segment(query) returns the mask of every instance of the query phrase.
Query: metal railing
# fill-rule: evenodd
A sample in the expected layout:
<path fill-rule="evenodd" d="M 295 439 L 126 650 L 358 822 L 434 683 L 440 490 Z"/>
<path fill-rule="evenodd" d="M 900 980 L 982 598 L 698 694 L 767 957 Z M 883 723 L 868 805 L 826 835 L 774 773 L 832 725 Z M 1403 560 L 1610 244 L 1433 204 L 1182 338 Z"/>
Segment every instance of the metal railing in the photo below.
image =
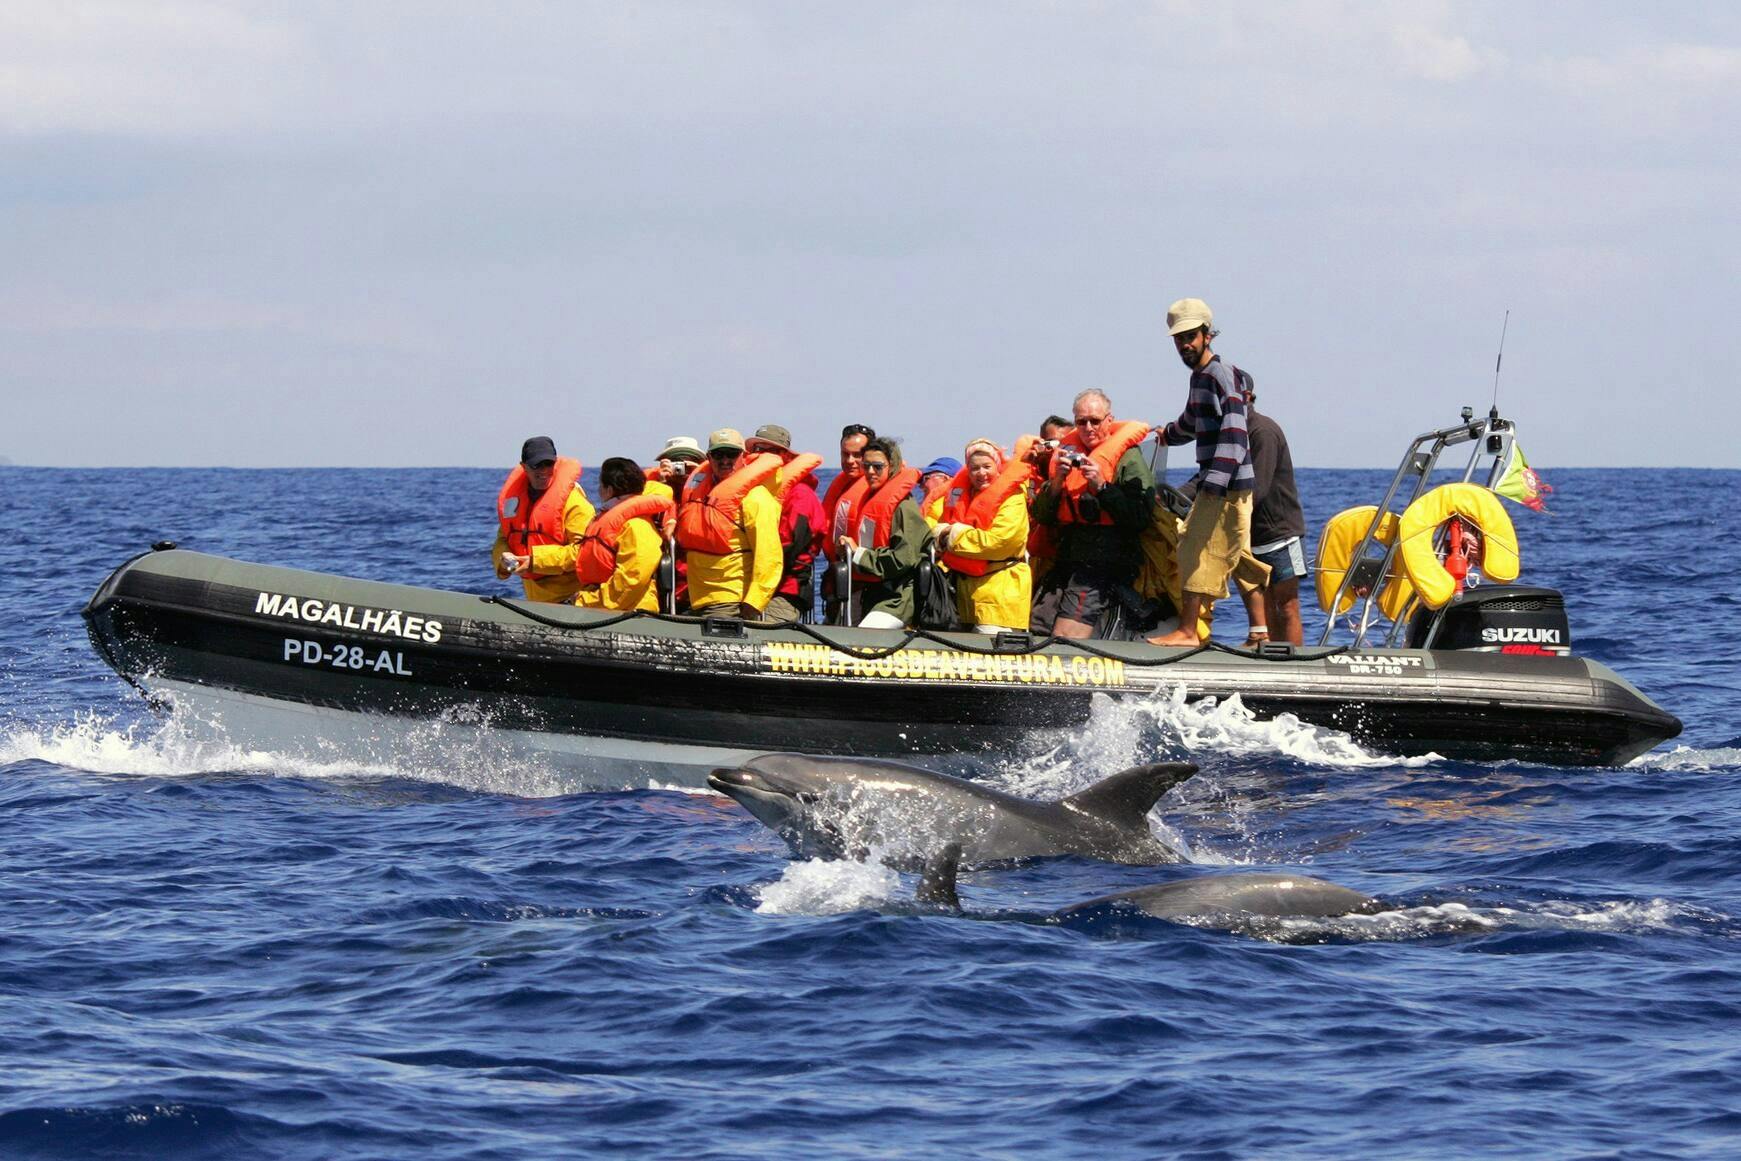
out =
<path fill-rule="evenodd" d="M 1410 444 L 1342 578 L 1327 611 L 1328 618 L 1319 645 L 1328 645 L 1344 615 L 1337 612 L 1350 592 L 1356 593 L 1356 603 L 1346 616 L 1356 647 L 1363 646 L 1381 609 L 1379 599 L 1384 587 L 1394 578 L 1401 538 L 1393 538 L 1381 556 L 1368 554 L 1378 545 L 1377 534 L 1387 512 L 1399 514 L 1428 490 L 1431 477 L 1444 451 L 1465 443 L 1475 444 L 1462 476 L 1464 482 L 1472 481 L 1483 462 L 1487 461 L 1486 487 L 1496 484 L 1509 459 L 1514 439 L 1514 424 L 1500 416 L 1495 406 L 1485 418 L 1476 418 L 1472 408 L 1463 407 L 1460 424 L 1418 435 Z M 1413 598 L 1399 613 L 1382 640 L 1384 645 L 1393 647 L 1419 602 Z M 1393 507 L 1399 495 L 1406 495 L 1400 509 Z"/>

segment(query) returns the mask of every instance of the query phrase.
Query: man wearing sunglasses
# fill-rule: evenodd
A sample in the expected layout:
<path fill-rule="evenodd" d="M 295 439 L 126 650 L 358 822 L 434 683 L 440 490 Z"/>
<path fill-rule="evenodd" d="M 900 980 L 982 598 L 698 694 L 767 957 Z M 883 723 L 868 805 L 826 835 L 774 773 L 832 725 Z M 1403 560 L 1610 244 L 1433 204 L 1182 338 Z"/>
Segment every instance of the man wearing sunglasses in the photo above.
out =
<path fill-rule="evenodd" d="M 1137 447 L 1149 429 L 1143 424 L 1118 424 L 1108 396 L 1095 388 L 1078 393 L 1073 405 L 1074 434 L 1047 459 L 1048 479 L 1033 498 L 1031 520 L 1056 532 L 1056 561 L 1035 594 L 1029 630 L 1069 638 L 1086 638 L 1101 633 L 1119 601 L 1119 589 L 1134 581 L 1141 562 L 1140 536 L 1152 517 L 1154 481 L 1148 462 Z"/>
<path fill-rule="evenodd" d="M 1250 455 L 1245 396 L 1237 370 L 1211 350 L 1213 315 L 1206 302 L 1189 297 L 1171 304 L 1166 321 L 1180 359 L 1191 372 L 1187 403 L 1179 418 L 1166 424 L 1161 436 L 1169 446 L 1195 442 L 1199 470 L 1191 483 L 1196 487 L 1177 552 L 1183 596 L 1179 628 L 1148 640 L 1153 645 L 1195 647 L 1201 644 L 1198 628 L 1201 611 L 1226 594 L 1228 580 L 1242 555 L 1249 553 L 1255 477 Z"/>
<path fill-rule="evenodd" d="M 773 455 L 745 456 L 745 441 L 734 428 L 712 432 L 707 447 L 708 463 L 688 480 L 677 515 L 676 540 L 685 553 L 690 610 L 699 615 L 735 616 L 760 621 L 781 580 L 783 557 L 779 535 L 780 505 L 767 486 L 779 469 L 781 460 Z"/>
<path fill-rule="evenodd" d="M 855 578 L 854 603 L 860 607 L 851 613 L 859 627 L 893 629 L 911 625 L 914 620 L 917 570 L 931 533 L 918 505 L 910 496 L 920 472 L 905 467 L 898 443 L 886 437 L 869 440 L 863 453 L 867 492 L 853 510 L 858 527 L 839 537 L 837 543 L 845 567 L 851 567 Z"/>

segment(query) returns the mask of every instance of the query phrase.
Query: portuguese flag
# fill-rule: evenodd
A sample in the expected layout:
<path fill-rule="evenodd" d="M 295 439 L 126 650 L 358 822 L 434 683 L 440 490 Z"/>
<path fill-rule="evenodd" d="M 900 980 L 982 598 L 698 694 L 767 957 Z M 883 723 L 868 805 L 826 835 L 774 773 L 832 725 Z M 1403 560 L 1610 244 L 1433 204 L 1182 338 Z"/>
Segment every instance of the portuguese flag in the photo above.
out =
<path fill-rule="evenodd" d="M 1493 489 L 1496 494 L 1512 500 L 1536 511 L 1547 512 L 1543 497 L 1554 490 L 1528 463 L 1521 448 L 1514 439 L 1511 446 L 1509 462 L 1504 473 Z"/>

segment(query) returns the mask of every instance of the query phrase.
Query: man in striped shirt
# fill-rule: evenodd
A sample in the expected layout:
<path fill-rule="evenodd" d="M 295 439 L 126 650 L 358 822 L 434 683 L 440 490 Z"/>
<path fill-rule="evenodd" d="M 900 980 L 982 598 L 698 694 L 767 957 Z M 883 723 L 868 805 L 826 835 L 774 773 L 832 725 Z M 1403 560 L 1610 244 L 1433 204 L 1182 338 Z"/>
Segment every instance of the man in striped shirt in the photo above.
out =
<path fill-rule="evenodd" d="M 1254 475 L 1249 452 L 1245 398 L 1235 370 L 1211 350 L 1213 315 L 1206 302 L 1189 297 L 1173 303 L 1167 314 L 1168 328 L 1180 358 L 1191 371 L 1187 405 L 1178 419 L 1165 425 L 1161 436 L 1169 446 L 1195 441 L 1199 470 L 1193 481 L 1196 490 L 1177 551 L 1183 595 L 1178 629 L 1148 640 L 1155 645 L 1195 647 L 1201 643 L 1196 632 L 1201 610 L 1226 594 L 1227 581 L 1242 554 L 1249 551 Z"/>

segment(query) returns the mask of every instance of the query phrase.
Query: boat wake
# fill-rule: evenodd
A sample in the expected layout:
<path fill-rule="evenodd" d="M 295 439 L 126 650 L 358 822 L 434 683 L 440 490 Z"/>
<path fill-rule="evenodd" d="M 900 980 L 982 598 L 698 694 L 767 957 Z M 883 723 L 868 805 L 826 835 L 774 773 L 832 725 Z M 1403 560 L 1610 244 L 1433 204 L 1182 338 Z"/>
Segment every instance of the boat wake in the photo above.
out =
<path fill-rule="evenodd" d="M 1184 686 L 1175 686 L 1146 699 L 1095 697 L 1090 721 L 1044 753 L 998 767 L 995 777 L 1001 788 L 1029 797 L 1059 797 L 1076 792 L 1109 773 L 1137 764 L 1165 760 L 1213 761 L 1218 769 L 1264 759 L 1290 760 L 1301 765 L 1342 769 L 1419 768 L 1441 760 L 1437 755 L 1402 758 L 1368 751 L 1346 733 L 1305 723 L 1288 713 L 1264 721 L 1245 707 L 1238 696 L 1187 701 Z"/>
<path fill-rule="evenodd" d="M 1631 761 L 1623 768 L 1632 770 L 1679 772 L 1707 772 L 1728 771 L 1741 764 L 1741 747 L 1727 746 L 1704 749 L 1679 746 L 1665 752 L 1650 752 Z"/>
<path fill-rule="evenodd" d="M 97 714 L 84 715 L 67 725 L 15 725 L 0 733 L 0 765 L 38 760 L 69 769 L 104 775 L 175 778 L 241 774 L 321 780 L 363 780 L 406 779 L 448 785 L 468 790 L 524 797 L 551 797 L 579 789 L 560 776 L 502 746 L 492 745 L 487 726 L 430 719 L 402 732 L 377 748 L 311 737 L 303 753 L 251 748 L 231 741 L 220 722 L 178 712 L 165 719 L 122 726 Z"/>

